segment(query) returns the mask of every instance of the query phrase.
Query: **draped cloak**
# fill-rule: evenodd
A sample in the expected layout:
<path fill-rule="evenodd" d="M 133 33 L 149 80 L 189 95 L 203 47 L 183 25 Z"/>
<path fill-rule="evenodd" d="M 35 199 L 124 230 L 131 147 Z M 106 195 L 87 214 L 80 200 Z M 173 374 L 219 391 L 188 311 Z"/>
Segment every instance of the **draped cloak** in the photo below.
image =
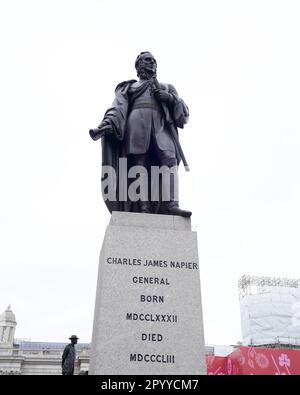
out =
<path fill-rule="evenodd" d="M 124 146 L 123 142 L 126 131 L 126 123 L 132 101 L 144 92 L 147 87 L 148 80 L 138 88 L 133 94 L 129 95 L 129 90 L 131 86 L 137 80 L 129 80 L 118 84 L 115 90 L 115 98 L 111 107 L 106 111 L 103 121 L 107 119 L 112 127 L 112 133 L 106 134 L 102 137 L 102 181 L 105 179 L 103 170 L 105 166 L 109 166 L 113 168 L 116 175 L 116 183 L 114 184 L 116 201 L 107 199 L 106 198 L 105 202 L 109 211 L 138 211 L 137 203 L 129 200 L 123 201 L 119 201 L 119 179 L 120 175 L 119 168 L 119 158 L 126 158 Z M 189 114 L 189 110 L 186 104 L 179 98 L 176 89 L 170 84 L 160 84 L 160 88 L 165 90 L 173 96 L 173 105 L 165 109 L 164 114 L 166 125 L 170 125 L 171 123 L 175 126 L 177 132 L 177 127 L 183 128 L 188 121 Z M 158 162 L 153 151 L 149 147 L 148 156 L 148 167 L 153 166 L 158 166 Z M 150 208 L 152 213 L 162 213 L 163 206 L 159 200 L 158 202 L 150 202 Z M 177 163 L 178 165 L 181 159 L 175 143 Z M 149 185 L 151 184 L 151 180 L 149 176 Z M 128 167 L 132 166 L 128 161 Z M 151 173 L 149 169 L 148 173 L 150 177 Z M 131 183 L 128 179 L 128 185 Z"/>

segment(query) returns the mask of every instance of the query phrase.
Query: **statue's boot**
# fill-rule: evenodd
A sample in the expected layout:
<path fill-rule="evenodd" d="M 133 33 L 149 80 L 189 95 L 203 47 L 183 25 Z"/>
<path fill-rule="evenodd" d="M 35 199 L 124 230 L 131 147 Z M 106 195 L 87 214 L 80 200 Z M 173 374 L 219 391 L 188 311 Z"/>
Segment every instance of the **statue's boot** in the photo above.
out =
<path fill-rule="evenodd" d="M 169 202 L 167 209 L 167 214 L 170 215 L 175 215 L 185 217 L 190 217 L 192 214 L 192 212 L 187 210 L 182 210 L 184 209 L 179 208 L 179 206 L 178 202 Z"/>
<path fill-rule="evenodd" d="M 169 202 L 165 202 L 166 212 L 169 215 L 173 215 L 185 217 L 189 217 L 192 215 L 192 211 L 184 210 L 179 207 L 178 196 L 178 172 L 176 171 L 170 174 L 170 200 Z"/>

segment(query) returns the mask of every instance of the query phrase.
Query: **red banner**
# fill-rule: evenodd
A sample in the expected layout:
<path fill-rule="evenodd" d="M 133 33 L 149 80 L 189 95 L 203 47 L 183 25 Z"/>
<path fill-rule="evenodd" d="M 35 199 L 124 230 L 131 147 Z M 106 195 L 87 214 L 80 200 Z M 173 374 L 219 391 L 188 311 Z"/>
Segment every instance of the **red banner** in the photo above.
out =
<path fill-rule="evenodd" d="M 240 374 L 245 375 L 300 375 L 300 350 L 279 349 L 269 348 L 245 347 L 241 347 L 236 350 L 227 357 L 227 375 L 236 375 Z"/>
<path fill-rule="evenodd" d="M 210 375 L 227 375 L 227 369 L 226 371 L 227 365 L 227 357 L 211 356 L 206 356 L 207 370 L 207 374 Z"/>

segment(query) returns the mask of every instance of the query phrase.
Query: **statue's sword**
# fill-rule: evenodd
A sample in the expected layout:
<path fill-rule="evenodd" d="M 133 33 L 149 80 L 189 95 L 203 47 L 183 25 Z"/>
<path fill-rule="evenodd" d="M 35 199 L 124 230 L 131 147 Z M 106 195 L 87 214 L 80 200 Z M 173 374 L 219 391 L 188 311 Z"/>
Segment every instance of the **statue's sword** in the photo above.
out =
<path fill-rule="evenodd" d="M 187 172 L 191 170 L 190 169 L 187 162 L 181 146 L 179 140 L 177 131 L 175 126 L 173 122 L 169 122 L 168 124 L 174 143 L 179 154 L 183 162 L 185 169 Z M 160 86 L 160 85 L 156 77 L 153 77 L 153 81 L 156 89 L 161 89 Z M 166 103 L 161 103 L 164 113 L 166 114 L 167 110 L 168 111 Z"/>

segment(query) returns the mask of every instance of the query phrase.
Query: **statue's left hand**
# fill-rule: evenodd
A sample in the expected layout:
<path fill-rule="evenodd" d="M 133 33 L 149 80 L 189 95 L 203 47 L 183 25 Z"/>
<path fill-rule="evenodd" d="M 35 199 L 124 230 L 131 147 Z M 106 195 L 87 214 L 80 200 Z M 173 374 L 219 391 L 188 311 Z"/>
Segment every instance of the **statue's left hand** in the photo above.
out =
<path fill-rule="evenodd" d="M 153 92 L 154 95 L 156 99 L 162 102 L 171 103 L 172 103 L 174 99 L 172 95 L 164 90 L 162 89 L 155 89 Z"/>

